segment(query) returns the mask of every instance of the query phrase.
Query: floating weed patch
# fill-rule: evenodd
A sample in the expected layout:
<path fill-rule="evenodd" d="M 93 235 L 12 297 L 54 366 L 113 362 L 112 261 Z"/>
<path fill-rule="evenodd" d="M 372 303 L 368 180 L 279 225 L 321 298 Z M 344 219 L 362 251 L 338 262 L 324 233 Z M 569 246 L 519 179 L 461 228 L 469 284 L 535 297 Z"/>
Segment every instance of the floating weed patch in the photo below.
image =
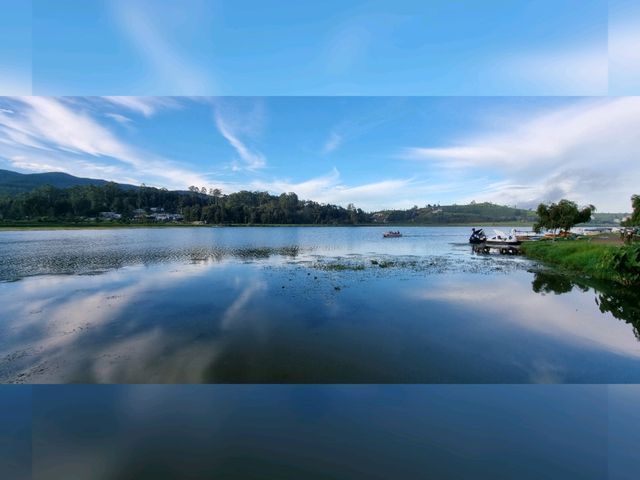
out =
<path fill-rule="evenodd" d="M 313 266 L 319 270 L 330 271 L 356 271 L 365 270 L 365 266 L 362 264 L 337 263 L 336 263 L 317 263 Z"/>

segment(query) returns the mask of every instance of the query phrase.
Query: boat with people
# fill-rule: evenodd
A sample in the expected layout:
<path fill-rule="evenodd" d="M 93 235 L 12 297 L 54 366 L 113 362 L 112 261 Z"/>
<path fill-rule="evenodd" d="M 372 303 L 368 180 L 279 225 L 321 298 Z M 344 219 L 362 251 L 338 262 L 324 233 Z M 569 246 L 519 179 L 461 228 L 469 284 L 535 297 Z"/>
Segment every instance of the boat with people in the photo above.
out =
<path fill-rule="evenodd" d="M 397 238 L 402 237 L 402 233 L 401 235 L 400 231 L 389 231 L 384 233 L 383 232 L 383 237 L 386 238 Z"/>
<path fill-rule="evenodd" d="M 483 231 L 482 227 L 478 229 L 472 228 L 472 233 L 469 239 L 469 243 L 472 244 L 480 244 L 485 242 L 487 238 Z"/>

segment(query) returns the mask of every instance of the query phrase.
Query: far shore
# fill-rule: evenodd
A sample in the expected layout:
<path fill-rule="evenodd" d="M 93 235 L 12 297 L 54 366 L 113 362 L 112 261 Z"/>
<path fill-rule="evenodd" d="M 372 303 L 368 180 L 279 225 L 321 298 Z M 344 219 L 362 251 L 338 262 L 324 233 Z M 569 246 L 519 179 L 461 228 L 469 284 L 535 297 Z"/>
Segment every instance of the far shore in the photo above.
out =
<path fill-rule="evenodd" d="M 0 231 L 45 230 L 74 230 L 107 229 L 146 228 L 210 228 L 235 227 L 239 228 L 246 227 L 367 227 L 394 228 L 429 227 L 484 227 L 482 228 L 513 226 L 524 228 L 531 228 L 533 223 L 499 222 L 455 223 L 439 224 L 405 224 L 399 223 L 377 224 L 357 224 L 353 225 L 341 224 L 202 224 L 180 223 L 142 224 L 104 223 L 85 223 L 81 224 L 69 223 L 39 223 L 23 224 L 16 223 L 4 225 L 0 222 Z"/>

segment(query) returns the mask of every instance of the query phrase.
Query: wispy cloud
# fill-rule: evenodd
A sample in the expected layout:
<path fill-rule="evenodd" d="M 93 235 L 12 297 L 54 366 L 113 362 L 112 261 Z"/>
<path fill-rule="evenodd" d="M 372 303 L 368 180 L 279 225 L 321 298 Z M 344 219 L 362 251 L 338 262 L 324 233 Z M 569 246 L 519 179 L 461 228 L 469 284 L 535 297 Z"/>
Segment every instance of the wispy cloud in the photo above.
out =
<path fill-rule="evenodd" d="M 332 131 L 326 141 L 321 151 L 326 154 L 330 153 L 337 149 L 341 145 L 343 141 L 343 137 L 338 132 Z"/>
<path fill-rule="evenodd" d="M 406 99 L 402 98 L 390 98 L 380 102 L 379 100 L 373 108 L 367 108 L 362 111 L 350 115 L 338 122 L 331 130 L 320 150 L 322 154 L 329 154 L 334 152 L 348 142 L 352 141 L 378 127 L 387 123 L 397 121 L 405 112 L 404 107 L 406 103 Z"/>
<path fill-rule="evenodd" d="M 301 198 L 314 200 L 323 203 L 330 203 L 345 206 L 351 203 L 366 210 L 377 210 L 385 208 L 407 208 L 417 204 L 422 206 L 425 202 L 425 195 L 446 191 L 451 185 L 432 185 L 418 181 L 414 178 L 398 178 L 357 184 L 351 184 L 344 181 L 338 169 L 333 168 L 329 173 L 301 181 L 292 181 L 284 179 L 275 179 L 267 181 L 254 181 L 245 187 L 250 190 L 264 190 L 276 194 L 287 192 L 295 192 Z"/>
<path fill-rule="evenodd" d="M 214 112 L 215 124 L 219 132 L 228 142 L 233 147 L 242 163 L 235 162 L 231 163 L 234 170 L 256 170 L 266 167 L 266 158 L 262 153 L 248 145 L 247 141 L 240 137 L 255 137 L 259 135 L 264 119 L 264 110 L 261 103 L 254 104 L 248 111 L 240 111 L 221 100 L 215 101 Z"/>
<path fill-rule="evenodd" d="M 159 110 L 167 108 L 176 108 L 180 106 L 179 100 L 173 97 L 157 97 L 153 96 L 145 97 L 123 96 L 105 96 L 100 98 L 118 107 L 123 107 L 136 113 L 141 114 L 145 117 L 150 117 L 157 113 Z"/>
<path fill-rule="evenodd" d="M 149 2 L 142 0 L 117 0 L 112 3 L 115 20 L 133 46 L 155 74 L 156 88 L 173 95 L 210 95 L 215 93 L 215 82 L 210 71 L 204 69 L 196 59 L 192 59 L 189 50 L 179 48 L 180 42 L 176 42 L 179 34 L 188 35 L 182 29 L 185 23 L 197 21 L 207 7 L 206 2 L 194 1 L 172 5 L 164 2 Z M 184 12 L 188 12 L 189 17 L 185 19 Z"/>
<path fill-rule="evenodd" d="M 46 97 L 18 97 L 10 99 L 17 114 L 0 113 L 0 155 L 17 168 L 36 170 L 69 170 L 74 167 L 74 172 L 94 177 L 108 173 L 110 179 L 129 182 L 140 179 L 175 188 L 182 188 L 193 183 L 204 184 L 201 176 L 175 162 L 149 152 L 142 151 L 122 140 L 112 131 L 93 117 L 88 109 L 84 110 L 74 99 L 62 99 Z"/>
<path fill-rule="evenodd" d="M 108 112 L 104 114 L 105 116 L 112 119 L 121 124 L 126 125 L 131 123 L 132 119 L 123 115 L 116 113 L 110 112 Z"/>
<path fill-rule="evenodd" d="M 233 147 L 249 169 L 256 169 L 264 167 L 266 164 L 266 160 L 264 156 L 258 152 L 251 151 L 238 137 L 230 127 L 220 115 L 216 113 L 215 122 L 220 133 L 229 143 Z"/>
<path fill-rule="evenodd" d="M 594 203 L 601 209 L 628 209 L 628 198 L 634 193 L 640 180 L 640 171 L 637 167 L 637 153 L 640 149 L 640 97 L 585 100 L 574 106 L 549 111 L 527 118 L 517 115 L 503 118 L 503 124 L 497 131 L 483 132 L 460 138 L 448 146 L 410 147 L 402 152 L 402 157 L 422 162 L 430 167 L 468 173 L 489 172 L 502 180 L 486 186 L 483 191 L 469 194 L 504 203 L 518 203 L 531 206 L 540 201 L 554 201 L 565 195 L 586 203 Z"/>

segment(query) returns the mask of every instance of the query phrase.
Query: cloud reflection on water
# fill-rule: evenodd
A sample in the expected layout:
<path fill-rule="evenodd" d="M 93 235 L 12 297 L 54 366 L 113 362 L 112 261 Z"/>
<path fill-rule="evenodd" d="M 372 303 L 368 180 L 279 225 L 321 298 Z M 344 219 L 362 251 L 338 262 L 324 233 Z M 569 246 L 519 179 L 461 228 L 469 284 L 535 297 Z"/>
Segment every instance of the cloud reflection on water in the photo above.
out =
<path fill-rule="evenodd" d="M 594 297 L 592 293 L 578 292 L 565 295 L 560 298 L 553 296 L 531 295 L 531 287 L 528 283 L 510 281 L 478 282 L 471 277 L 452 279 L 426 291 L 414 291 L 413 297 L 428 301 L 456 302 L 471 310 L 480 308 L 489 312 L 494 322 L 501 322 L 505 324 L 515 324 L 519 327 L 569 342 L 595 349 L 604 349 L 635 358 L 640 358 L 640 345 L 630 330 L 629 326 L 617 321 L 609 314 L 603 315 L 593 308 Z"/>
<path fill-rule="evenodd" d="M 372 264 L 363 269 L 341 268 L 354 259 L 342 259 L 340 263 L 291 261 L 281 257 L 270 256 L 254 261 L 200 259 L 124 267 L 96 275 L 37 276 L 1 285 L 0 300 L 7 308 L 0 312 L 0 380 L 4 382 L 165 383 L 342 383 L 359 383 L 612 382 L 640 380 L 640 348 L 631 327 L 600 311 L 590 290 L 578 289 L 562 295 L 541 295 L 531 291 L 532 274 L 522 270 L 522 259 L 470 259 L 468 263 L 485 266 L 488 271 L 441 267 L 413 268 L 410 263 L 387 268 Z M 534 290 L 545 292 L 548 287 L 533 277 Z M 430 266 L 430 256 L 422 261 Z"/>

